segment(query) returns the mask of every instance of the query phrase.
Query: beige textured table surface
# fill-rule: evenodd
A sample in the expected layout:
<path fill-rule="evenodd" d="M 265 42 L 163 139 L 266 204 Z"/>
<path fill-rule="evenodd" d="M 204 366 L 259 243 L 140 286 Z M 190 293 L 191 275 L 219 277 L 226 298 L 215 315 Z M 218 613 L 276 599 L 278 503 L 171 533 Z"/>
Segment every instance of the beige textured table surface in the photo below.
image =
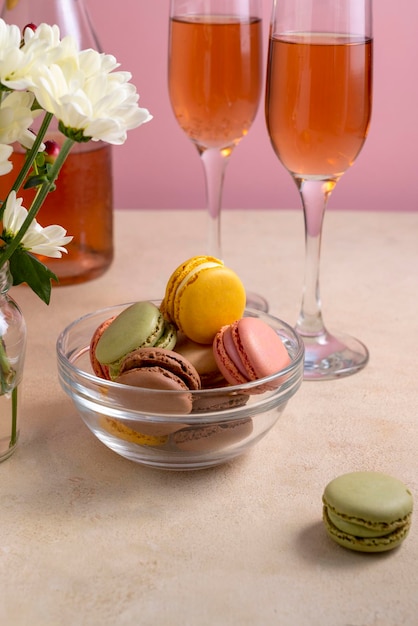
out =
<path fill-rule="evenodd" d="M 401 549 L 382 555 L 363 555 L 344 550 L 326 538 L 321 522 L 321 497 L 324 485 L 337 474 L 358 469 L 382 470 L 407 482 L 418 506 L 418 213 L 390 214 L 328 211 L 325 221 L 321 275 L 324 316 L 328 327 L 353 333 L 370 347 L 371 361 L 363 372 L 334 382 L 305 382 L 273 430 L 252 452 L 230 464 L 196 473 L 171 473 L 141 467 L 116 455 L 93 437 L 58 384 L 54 345 L 59 331 L 78 316 L 109 304 L 161 296 L 168 276 L 179 261 L 205 250 L 205 212 L 116 212 L 116 256 L 112 268 L 102 278 L 80 286 L 55 288 L 49 310 L 25 286 L 12 290 L 25 313 L 29 334 L 21 440 L 16 454 L 0 466 L 0 623 L 15 626 L 166 626 L 267 626 L 416 626 L 418 622 L 418 517 Z M 223 218 L 224 259 L 240 273 L 248 289 L 267 296 L 271 312 L 293 324 L 298 312 L 303 278 L 303 219 L 300 211 L 225 212 Z"/>

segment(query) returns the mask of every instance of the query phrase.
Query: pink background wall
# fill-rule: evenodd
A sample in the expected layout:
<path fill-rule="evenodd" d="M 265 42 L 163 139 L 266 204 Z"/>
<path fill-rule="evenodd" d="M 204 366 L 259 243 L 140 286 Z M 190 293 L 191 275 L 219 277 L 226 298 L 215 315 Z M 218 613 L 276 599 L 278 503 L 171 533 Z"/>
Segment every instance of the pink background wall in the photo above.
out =
<path fill-rule="evenodd" d="M 131 132 L 125 145 L 114 150 L 115 206 L 126 208 L 201 208 L 205 206 L 203 171 L 196 149 L 178 127 L 171 110 L 167 90 L 167 40 L 169 0 L 85 0 L 105 52 L 114 53 L 124 69 L 131 71 L 141 97 L 140 104 L 148 108 L 155 117 L 150 123 Z M 375 71 L 373 117 L 368 139 L 357 161 L 341 180 L 330 201 L 330 208 L 343 209 L 417 211 L 418 205 L 418 2 L 414 0 L 374 0 Z M 236 149 L 228 165 L 224 190 L 224 207 L 229 208 L 300 208 L 299 200 L 295 185 L 274 154 L 266 132 L 263 101 L 255 122 L 249 134 Z M 266 50 L 272 0 L 263 0 Z"/>

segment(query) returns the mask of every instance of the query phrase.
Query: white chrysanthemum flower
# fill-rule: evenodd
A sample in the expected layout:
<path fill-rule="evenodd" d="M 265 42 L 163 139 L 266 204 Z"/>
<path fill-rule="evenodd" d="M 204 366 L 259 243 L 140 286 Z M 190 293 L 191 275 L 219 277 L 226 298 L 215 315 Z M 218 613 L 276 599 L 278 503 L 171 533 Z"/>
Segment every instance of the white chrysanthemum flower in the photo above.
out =
<path fill-rule="evenodd" d="M 36 82 L 37 68 L 44 65 L 53 60 L 60 50 L 60 32 L 58 26 L 50 26 L 46 24 L 42 24 L 34 31 L 30 28 L 25 29 L 23 37 L 24 43 L 21 47 L 21 37 L 20 30 L 15 26 L 6 25 L 0 18 L 0 82 L 10 89 L 19 90 L 30 88 Z M 74 43 L 73 48 L 77 49 Z"/>
<path fill-rule="evenodd" d="M 13 167 L 12 163 L 8 160 L 13 152 L 13 149 L 10 145 L 0 144 L 0 176 L 4 175 L 10 172 Z"/>
<path fill-rule="evenodd" d="M 60 226 L 55 225 L 43 227 L 35 220 L 33 220 L 21 241 L 21 245 L 25 250 L 53 258 L 60 258 L 63 252 L 67 252 L 64 246 L 72 240 L 72 236 L 66 236 L 66 230 Z M 22 198 L 17 198 L 14 190 L 9 195 L 7 200 L 3 217 L 3 226 L 6 238 L 12 238 L 17 234 L 27 217 L 28 211 L 22 205 Z"/>
<path fill-rule="evenodd" d="M 138 106 L 139 96 L 133 84 L 129 83 L 131 76 L 130 72 L 111 71 L 118 66 L 114 57 L 110 55 L 101 54 L 93 50 L 84 50 L 79 55 L 79 62 L 77 68 L 70 64 L 54 64 L 50 66 L 44 66 L 39 69 L 38 83 L 33 90 L 38 101 L 44 109 L 55 115 L 70 137 L 91 138 L 95 141 L 101 140 L 113 144 L 122 144 L 126 140 L 127 132 L 152 119 L 149 111 Z"/>
<path fill-rule="evenodd" d="M 0 19 L 0 82 L 11 89 L 28 89 L 33 92 L 42 108 L 55 115 L 69 136 L 77 140 L 91 138 L 96 141 L 101 140 L 113 144 L 123 144 L 129 131 L 152 119 L 148 110 L 138 106 L 139 96 L 134 86 L 130 83 L 131 73 L 114 70 L 119 66 L 114 56 L 103 54 L 91 49 L 78 51 L 76 41 L 71 37 L 64 37 L 61 41 L 58 27 L 45 24 L 39 25 L 36 30 L 26 29 L 24 33 L 24 44 L 20 48 L 20 30 L 6 24 Z"/>
<path fill-rule="evenodd" d="M 67 35 L 61 41 L 59 27 L 41 23 L 37 28 L 28 27 L 21 32 L 17 26 L 6 24 L 0 17 L 0 176 L 11 171 L 12 163 L 9 159 L 13 152 L 11 144 L 18 142 L 30 151 L 21 175 L 29 175 L 33 186 L 41 187 L 45 194 L 49 192 L 74 142 L 101 141 L 112 144 L 123 144 L 129 131 L 152 119 L 148 110 L 138 106 L 139 96 L 128 72 L 118 71 L 119 65 L 114 56 L 103 54 L 91 49 L 79 51 L 76 39 Z M 54 225 L 43 228 L 22 205 L 22 199 L 16 197 L 16 191 L 11 191 L 0 211 L 4 230 L 0 234 L 0 267 L 18 251 L 10 266 L 18 284 L 25 281 L 45 303 L 49 303 L 51 275 L 43 264 L 33 263 L 29 272 L 25 252 L 58 258 L 66 251 L 65 247 L 72 239 L 61 226 Z M 69 140 L 65 141 L 56 159 L 38 159 L 34 153 L 35 136 L 30 129 L 36 116 L 46 113 L 45 123 L 40 126 L 42 142 L 52 117 L 58 121 L 58 128 Z M 43 193 L 34 195 L 33 213 L 37 214 L 44 200 Z M 38 150 L 45 150 L 43 142 Z"/>
<path fill-rule="evenodd" d="M 26 92 L 12 92 L 3 95 L 0 105 L 0 143 L 11 144 L 17 141 L 22 144 L 25 148 L 31 148 L 34 142 L 35 136 L 32 132 L 28 130 L 33 123 L 34 119 L 39 116 L 42 112 L 41 110 L 32 111 L 31 108 L 35 98 L 33 94 Z"/>

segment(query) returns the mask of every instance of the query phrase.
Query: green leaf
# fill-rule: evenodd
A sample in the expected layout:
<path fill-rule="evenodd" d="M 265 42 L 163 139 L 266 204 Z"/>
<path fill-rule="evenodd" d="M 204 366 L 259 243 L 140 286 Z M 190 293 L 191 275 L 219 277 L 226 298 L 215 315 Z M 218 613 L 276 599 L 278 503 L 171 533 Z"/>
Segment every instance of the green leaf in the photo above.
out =
<path fill-rule="evenodd" d="M 58 282 L 57 276 L 42 263 L 35 256 L 20 248 L 18 248 L 11 257 L 9 261 L 9 265 L 13 280 L 13 284 L 16 285 L 26 282 L 28 285 L 43 302 L 49 305 L 51 292 L 51 280 Z"/>
<path fill-rule="evenodd" d="M 24 189 L 27 189 L 40 186 L 41 185 L 46 182 L 48 182 L 48 177 L 44 174 L 40 174 L 42 175 L 36 175 L 30 176 L 27 180 L 24 185 Z"/>

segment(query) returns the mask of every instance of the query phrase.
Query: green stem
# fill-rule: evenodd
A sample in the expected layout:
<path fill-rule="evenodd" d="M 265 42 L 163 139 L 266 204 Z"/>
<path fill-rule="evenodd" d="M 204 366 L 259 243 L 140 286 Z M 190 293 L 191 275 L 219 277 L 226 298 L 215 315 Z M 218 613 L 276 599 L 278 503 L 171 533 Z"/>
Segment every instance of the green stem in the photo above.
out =
<path fill-rule="evenodd" d="M 12 396 L 12 417 L 11 432 L 11 436 L 9 444 L 9 448 L 13 447 L 17 441 L 17 423 L 18 401 L 18 390 L 17 386 L 13 388 L 11 396 Z"/>
<path fill-rule="evenodd" d="M 71 139 L 67 138 L 61 148 L 59 153 L 48 174 L 48 178 L 41 184 L 29 210 L 26 218 L 21 227 L 12 240 L 2 252 L 0 263 L 0 268 L 10 258 L 19 245 L 30 225 L 38 213 L 46 197 L 52 188 L 62 166 L 75 142 Z"/>
<path fill-rule="evenodd" d="M 3 338 L 0 338 L 0 395 L 4 395 L 10 392 L 11 385 L 15 383 L 15 372 L 11 366 L 7 356 Z M 11 431 L 10 435 L 9 448 L 11 448 L 17 443 L 17 426 L 18 404 L 18 394 L 17 385 L 11 389 Z"/>
<path fill-rule="evenodd" d="M 10 389 L 11 384 L 13 381 L 14 375 L 14 371 L 10 364 L 6 351 L 6 348 L 4 342 L 3 337 L 0 337 L 0 395 L 7 393 Z"/>
<path fill-rule="evenodd" d="M 49 126 L 53 118 L 53 114 L 49 113 L 46 113 L 38 133 L 30 150 L 27 151 L 26 157 L 22 167 L 10 191 L 18 191 L 23 184 L 35 160 Z M 0 209 L 0 221 L 2 218 L 6 203 L 7 197 Z"/>
<path fill-rule="evenodd" d="M 28 152 L 24 163 L 11 189 L 17 192 L 23 184 L 39 151 L 40 146 L 42 143 L 49 126 L 53 118 L 53 113 L 46 113 L 43 120 L 32 147 Z"/>

